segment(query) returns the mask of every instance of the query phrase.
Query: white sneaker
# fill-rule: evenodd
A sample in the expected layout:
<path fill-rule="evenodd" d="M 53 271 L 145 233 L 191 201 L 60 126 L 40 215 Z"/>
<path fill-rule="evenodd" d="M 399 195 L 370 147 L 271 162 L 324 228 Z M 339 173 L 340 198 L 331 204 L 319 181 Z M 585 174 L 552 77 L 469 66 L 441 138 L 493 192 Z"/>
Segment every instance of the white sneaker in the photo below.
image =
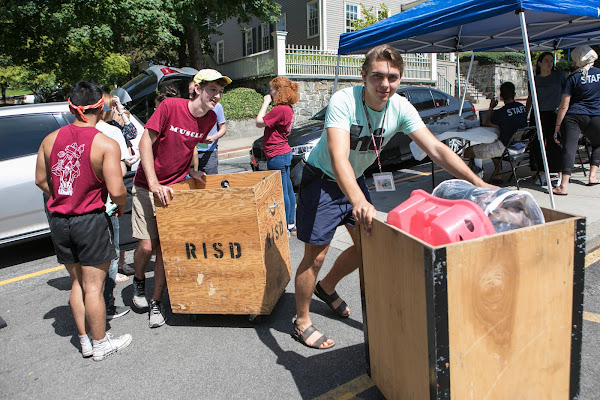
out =
<path fill-rule="evenodd" d="M 134 276 L 133 287 L 134 291 L 132 300 L 134 305 L 139 309 L 145 309 L 149 307 L 148 302 L 146 298 L 145 291 L 145 279 L 141 280 L 137 280 Z"/>
<path fill-rule="evenodd" d="M 79 335 L 82 356 L 85 358 L 91 357 L 93 354 L 93 348 L 92 343 L 90 337 L 86 334 L 84 335 Z"/>
<path fill-rule="evenodd" d="M 107 333 L 104 339 L 99 341 L 93 340 L 93 361 L 101 361 L 110 355 L 125 348 L 130 344 L 132 340 L 132 336 L 128 334 L 123 335 L 115 339 L 113 339 L 111 334 Z"/>
<path fill-rule="evenodd" d="M 160 302 L 156 301 L 151 301 L 149 313 L 149 328 L 156 328 L 164 325 L 165 321 L 164 317 L 162 313 L 162 308 Z"/>

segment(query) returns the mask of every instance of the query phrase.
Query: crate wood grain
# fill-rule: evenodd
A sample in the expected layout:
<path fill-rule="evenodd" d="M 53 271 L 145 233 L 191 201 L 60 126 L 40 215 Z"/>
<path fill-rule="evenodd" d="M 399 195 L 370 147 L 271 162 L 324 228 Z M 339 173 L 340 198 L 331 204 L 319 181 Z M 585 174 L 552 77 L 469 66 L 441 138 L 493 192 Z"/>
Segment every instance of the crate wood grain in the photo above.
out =
<path fill-rule="evenodd" d="M 546 224 L 435 247 L 378 220 L 374 221 L 371 235 L 360 237 L 362 251 L 361 284 L 367 362 L 370 376 L 387 399 L 578 399 L 581 356 L 581 329 L 583 306 L 583 275 L 585 251 L 585 219 L 552 210 L 543 209 Z"/>
<path fill-rule="evenodd" d="M 203 314 L 245 314 L 252 315 L 269 314 L 283 293 L 291 277 L 289 249 L 280 171 L 261 172 L 217 175 L 207 175 L 205 185 L 192 178 L 171 186 L 176 194 L 168 206 L 157 206 L 156 213 L 171 305 L 174 313 Z M 221 186 L 226 181 L 230 188 Z"/>

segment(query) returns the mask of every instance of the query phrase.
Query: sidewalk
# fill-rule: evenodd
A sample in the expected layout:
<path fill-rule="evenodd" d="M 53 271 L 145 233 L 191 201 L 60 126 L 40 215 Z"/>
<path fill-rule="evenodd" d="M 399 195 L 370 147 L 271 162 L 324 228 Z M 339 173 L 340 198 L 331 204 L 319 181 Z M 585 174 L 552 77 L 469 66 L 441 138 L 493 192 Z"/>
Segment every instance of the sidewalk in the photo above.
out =
<path fill-rule="evenodd" d="M 218 143 L 219 159 L 220 160 L 248 155 L 251 148 L 252 144 L 258 137 L 248 137 L 244 138 L 228 139 L 226 134 L 224 137 L 220 139 Z"/>

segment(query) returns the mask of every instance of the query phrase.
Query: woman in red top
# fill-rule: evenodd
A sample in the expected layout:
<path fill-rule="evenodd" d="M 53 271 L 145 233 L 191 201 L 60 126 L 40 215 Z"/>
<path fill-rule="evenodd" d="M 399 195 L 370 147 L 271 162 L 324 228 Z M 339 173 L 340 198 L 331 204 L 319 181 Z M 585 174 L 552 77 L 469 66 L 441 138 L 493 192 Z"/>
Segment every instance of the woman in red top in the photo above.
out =
<path fill-rule="evenodd" d="M 267 158 L 267 169 L 272 170 L 281 170 L 281 175 L 288 230 L 291 235 L 295 235 L 296 231 L 295 220 L 295 209 L 296 201 L 290 177 L 290 170 L 292 154 L 287 138 L 294 124 L 294 113 L 292 107 L 298 100 L 298 84 L 292 82 L 286 77 L 276 77 L 270 81 L 270 93 L 264 96 L 263 104 L 256 118 L 256 127 L 264 127 L 263 150 Z M 274 106 L 268 114 L 266 111 L 272 100 Z"/>

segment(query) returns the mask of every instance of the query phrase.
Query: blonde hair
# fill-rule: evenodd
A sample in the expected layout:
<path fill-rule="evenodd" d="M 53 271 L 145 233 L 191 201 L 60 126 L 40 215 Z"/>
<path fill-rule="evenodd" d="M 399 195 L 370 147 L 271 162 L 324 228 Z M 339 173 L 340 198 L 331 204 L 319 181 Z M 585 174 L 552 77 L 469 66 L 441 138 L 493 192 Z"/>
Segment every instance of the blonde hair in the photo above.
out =
<path fill-rule="evenodd" d="M 107 122 L 111 120 L 114 120 L 121 125 L 124 125 L 124 120 L 118 115 L 113 115 L 113 103 L 112 98 L 113 96 L 107 93 L 103 93 L 104 100 L 106 105 L 111 110 L 103 112 L 102 119 Z M 129 111 L 125 109 L 124 113 L 131 119 L 131 115 Z"/>

